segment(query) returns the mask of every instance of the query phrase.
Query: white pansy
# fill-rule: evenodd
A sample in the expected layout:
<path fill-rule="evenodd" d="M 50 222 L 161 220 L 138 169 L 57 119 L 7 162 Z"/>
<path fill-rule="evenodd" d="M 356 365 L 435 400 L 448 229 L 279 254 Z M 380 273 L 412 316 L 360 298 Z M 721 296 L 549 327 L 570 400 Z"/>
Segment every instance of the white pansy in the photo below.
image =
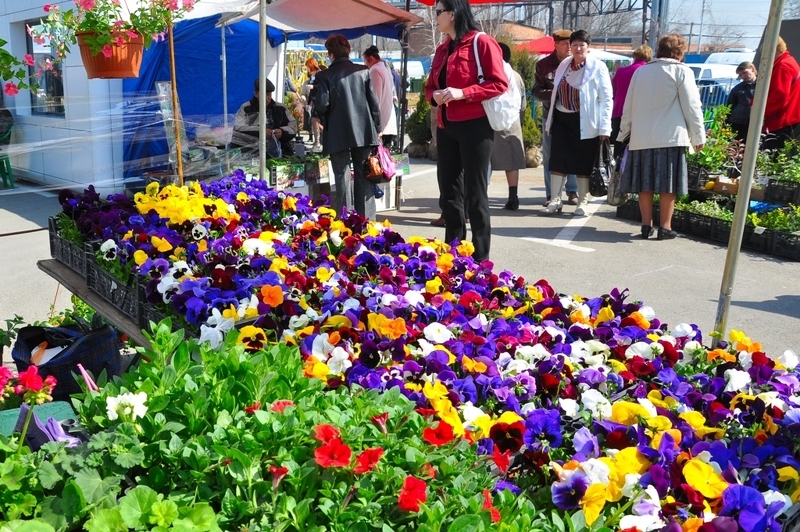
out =
<path fill-rule="evenodd" d="M 504 367 L 513 360 L 514 360 L 509 353 L 505 352 L 501 352 L 498 356 L 495 362 L 498 367 Z"/>
<path fill-rule="evenodd" d="M 516 358 L 532 363 L 546 358 L 550 356 L 549 351 L 541 344 L 537 344 L 532 346 L 530 345 L 520 346 L 516 348 L 515 355 Z"/>
<path fill-rule="evenodd" d="M 334 246 L 339 247 L 343 244 L 343 240 L 340 235 L 340 230 L 334 230 L 329 233 L 329 237 L 331 241 L 331 242 Z"/>
<path fill-rule="evenodd" d="M 315 336 L 312 346 L 312 354 L 319 362 L 326 362 L 332 351 L 333 351 L 336 346 L 327 341 L 329 337 L 328 332 Z"/>
<path fill-rule="evenodd" d="M 725 392 L 738 392 L 742 390 L 751 383 L 751 378 L 748 372 L 735 369 L 729 369 L 724 372 L 724 377 L 726 381 L 726 385 L 724 389 Z"/>
<path fill-rule="evenodd" d="M 424 337 L 431 342 L 438 344 L 442 344 L 453 338 L 452 332 L 444 325 L 438 322 L 434 322 L 425 327 L 423 330 Z"/>
<path fill-rule="evenodd" d="M 471 431 L 476 428 L 474 424 L 475 420 L 487 414 L 479 408 L 474 406 L 471 402 L 467 402 L 457 408 L 462 415 L 464 428 Z"/>
<path fill-rule="evenodd" d="M 207 342 L 212 349 L 218 348 L 222 343 L 224 334 L 221 330 L 215 327 L 210 327 L 203 323 L 200 328 L 200 332 L 199 343 L 203 343 Z"/>
<path fill-rule="evenodd" d="M 207 229 L 204 225 L 200 224 L 196 224 L 192 229 L 191 233 L 193 238 L 196 240 L 200 240 L 206 237 L 208 233 Z"/>
<path fill-rule="evenodd" d="M 679 360 L 679 364 L 687 364 L 691 362 L 695 359 L 701 357 L 705 354 L 706 350 L 704 346 L 700 342 L 693 340 L 689 340 L 684 346 L 683 351 L 683 356 L 681 360 Z"/>
<path fill-rule="evenodd" d="M 651 417 L 657 417 L 658 413 L 655 406 L 649 399 L 642 398 L 637 399 L 638 403 L 646 409 L 648 413 Z"/>
<path fill-rule="evenodd" d="M 625 481 L 621 491 L 624 496 L 628 498 L 633 497 L 635 493 L 639 490 L 640 486 L 639 484 L 641 476 L 640 474 L 633 473 L 629 473 L 625 475 Z"/>
<path fill-rule="evenodd" d="M 120 418 L 124 421 L 133 421 L 136 419 L 143 418 L 147 412 L 147 408 L 145 404 L 148 395 L 144 392 L 139 392 L 135 394 L 127 392 L 114 397 L 106 397 L 106 409 L 109 420 L 114 421 Z"/>
<path fill-rule="evenodd" d="M 800 363 L 800 359 L 795 351 L 791 350 L 786 350 L 783 354 L 772 360 L 778 362 L 782 365 L 789 370 L 794 370 Z"/>
<path fill-rule="evenodd" d="M 289 319 L 288 328 L 294 331 L 297 331 L 304 328 L 308 326 L 311 320 L 308 316 L 304 315 L 297 315 L 299 316 L 294 316 Z"/>
<path fill-rule="evenodd" d="M 619 528 L 622 529 L 635 528 L 640 532 L 648 532 L 652 530 L 657 530 L 662 528 L 667 524 L 657 516 L 649 515 L 642 516 L 626 515 L 620 521 Z"/>
<path fill-rule="evenodd" d="M 639 312 L 646 320 L 651 321 L 656 317 L 656 315 L 655 311 L 652 307 L 648 306 L 642 306 L 639 310 Z"/>
<path fill-rule="evenodd" d="M 425 299 L 423 294 L 419 291 L 414 290 L 410 290 L 403 294 L 403 298 L 407 301 L 410 306 L 415 307 L 420 304 L 425 303 Z"/>
<path fill-rule="evenodd" d="M 254 294 L 249 298 L 244 298 L 240 300 L 239 305 L 237 309 L 238 317 L 241 319 L 245 318 L 248 309 L 252 309 L 257 310 L 259 303 L 258 297 Z"/>
<path fill-rule="evenodd" d="M 662 345 L 657 342 L 650 343 L 644 342 L 637 342 L 628 347 L 625 353 L 626 358 L 630 359 L 636 356 L 638 356 L 646 360 L 652 360 L 657 356 L 661 355 L 664 349 Z"/>
<path fill-rule="evenodd" d="M 327 361 L 327 365 L 332 374 L 339 374 L 343 373 L 352 366 L 352 362 L 350 360 L 349 353 L 341 347 L 338 346 L 331 352 L 330 357 Z"/>
<path fill-rule="evenodd" d="M 672 335 L 677 338 L 693 338 L 696 336 L 696 332 L 689 323 L 682 323 L 673 328 Z"/>
<path fill-rule="evenodd" d="M 764 497 L 766 507 L 769 507 L 771 503 L 775 502 L 779 502 L 784 503 L 779 513 L 775 517 L 785 513 L 787 509 L 793 505 L 792 500 L 789 496 L 785 495 L 780 492 L 772 490 L 767 491 L 762 493 Z"/>
<path fill-rule="evenodd" d="M 539 408 L 539 406 L 533 402 L 529 402 L 522 405 L 521 404 L 520 410 L 520 414 L 523 416 L 527 416 L 532 412 Z"/>
<path fill-rule="evenodd" d="M 532 365 L 524 360 L 518 359 L 514 359 L 508 363 L 503 372 L 504 375 L 514 375 L 530 369 L 532 369 Z"/>
<path fill-rule="evenodd" d="M 572 418 L 578 417 L 579 405 L 576 400 L 571 399 L 567 398 L 559 398 L 559 406 L 563 411 L 565 416 Z"/>
<path fill-rule="evenodd" d="M 242 242 L 241 248 L 250 256 L 258 254 L 263 257 L 268 255 L 272 249 L 272 244 L 258 238 L 249 238 Z"/>
<path fill-rule="evenodd" d="M 480 313 L 477 315 L 468 322 L 471 328 L 475 330 L 479 330 L 485 333 L 488 329 L 489 322 L 487 317 L 482 313 Z"/>
<path fill-rule="evenodd" d="M 752 354 L 746 351 L 740 351 L 738 354 L 738 359 L 739 363 L 744 370 L 747 371 L 751 368 L 753 364 L 752 359 Z"/>
<path fill-rule="evenodd" d="M 561 342 L 565 341 L 566 337 L 565 332 L 561 329 L 550 326 L 545 327 L 545 331 L 552 337 L 554 341 Z"/>
<path fill-rule="evenodd" d="M 397 303 L 399 299 L 396 295 L 392 294 L 383 294 L 380 299 L 380 302 L 382 306 L 388 307 L 395 303 Z"/>
<path fill-rule="evenodd" d="M 762 399 L 767 407 L 774 407 L 786 413 L 788 407 L 787 403 L 781 399 L 779 392 L 774 391 L 770 392 L 762 392 L 755 397 Z"/>
<path fill-rule="evenodd" d="M 582 462 L 580 466 L 589 480 L 589 484 L 602 483 L 600 484 L 608 485 L 611 472 L 610 467 L 605 463 L 595 458 L 591 458 L 583 462 Z"/>
<path fill-rule="evenodd" d="M 432 247 L 428 245 L 421 245 L 418 249 L 417 254 L 418 256 L 426 253 L 431 254 L 435 257 L 438 257 L 436 250 Z"/>
<path fill-rule="evenodd" d="M 349 298 L 342 303 L 342 311 L 345 312 L 355 310 L 361 309 L 361 304 L 359 300 L 354 298 Z"/>
<path fill-rule="evenodd" d="M 592 417 L 596 419 L 606 419 L 611 417 L 612 413 L 612 406 L 608 399 L 603 394 L 598 391 L 593 389 L 585 390 L 581 395 L 581 402 L 584 408 L 588 410 L 592 413 Z"/>
<path fill-rule="evenodd" d="M 116 243 L 113 239 L 108 239 L 102 243 L 100 247 L 100 251 L 104 253 L 108 252 L 110 250 L 114 250 L 118 249 L 118 247 Z"/>

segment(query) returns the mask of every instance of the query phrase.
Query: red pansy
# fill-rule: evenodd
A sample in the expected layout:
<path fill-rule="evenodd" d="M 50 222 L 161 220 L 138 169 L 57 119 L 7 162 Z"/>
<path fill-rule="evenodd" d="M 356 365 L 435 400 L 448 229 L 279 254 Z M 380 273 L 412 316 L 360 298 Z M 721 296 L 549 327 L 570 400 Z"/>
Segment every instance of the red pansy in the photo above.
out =
<path fill-rule="evenodd" d="M 356 465 L 354 469 L 354 474 L 363 474 L 372 470 L 377 464 L 380 459 L 383 455 L 385 451 L 379 447 L 377 448 L 368 448 L 366 449 L 356 457 Z"/>
<path fill-rule="evenodd" d="M 333 439 L 322 445 L 315 450 L 315 460 L 318 465 L 325 468 L 336 467 L 349 467 L 352 454 L 352 450 L 341 439 Z"/>
<path fill-rule="evenodd" d="M 420 511 L 420 504 L 427 500 L 427 487 L 424 481 L 413 476 L 409 476 L 404 479 L 403 485 L 398 496 L 398 505 L 401 510 L 416 512 Z"/>
<path fill-rule="evenodd" d="M 490 437 L 500 452 L 507 452 L 514 453 L 520 450 L 523 444 L 523 435 L 525 431 L 525 425 L 520 421 L 511 424 L 500 422 L 494 424 L 490 430 Z"/>
<path fill-rule="evenodd" d="M 332 440 L 336 440 L 340 439 L 340 433 L 338 429 L 329 424 L 321 424 L 314 427 L 314 431 L 313 438 L 323 443 L 327 443 Z"/>
<path fill-rule="evenodd" d="M 444 421 L 440 421 L 436 427 L 428 427 L 423 430 L 423 439 L 430 444 L 439 447 L 447 444 L 453 441 L 454 437 L 453 427 Z"/>

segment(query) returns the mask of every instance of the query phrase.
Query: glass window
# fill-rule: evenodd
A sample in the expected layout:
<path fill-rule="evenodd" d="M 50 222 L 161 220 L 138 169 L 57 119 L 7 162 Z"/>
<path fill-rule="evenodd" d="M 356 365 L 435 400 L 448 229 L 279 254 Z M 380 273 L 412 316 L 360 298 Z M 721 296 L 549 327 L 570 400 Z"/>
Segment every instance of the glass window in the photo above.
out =
<path fill-rule="evenodd" d="M 55 62 L 55 57 L 49 45 L 36 43 L 29 34 L 27 40 L 28 53 L 33 56 L 34 65 L 29 67 L 29 73 L 33 82 L 38 84 L 38 89 L 31 92 L 31 102 L 32 114 L 64 115 L 64 90 L 62 72 L 62 64 Z M 32 28 L 37 26 L 36 22 L 28 23 Z"/>

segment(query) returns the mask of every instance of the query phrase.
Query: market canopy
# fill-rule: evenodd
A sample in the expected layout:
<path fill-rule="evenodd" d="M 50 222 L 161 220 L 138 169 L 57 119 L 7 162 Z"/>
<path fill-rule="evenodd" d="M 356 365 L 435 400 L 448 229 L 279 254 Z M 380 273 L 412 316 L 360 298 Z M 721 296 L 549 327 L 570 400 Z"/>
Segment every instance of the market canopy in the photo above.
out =
<path fill-rule="evenodd" d="M 516 48 L 517 50 L 524 51 L 535 54 L 548 54 L 554 51 L 555 47 L 554 40 L 551 36 L 547 36 L 532 40 L 519 44 Z"/>
<path fill-rule="evenodd" d="M 519 0 L 469 0 L 469 4 L 479 4 L 502 3 L 508 3 L 512 2 L 516 3 L 520 3 Z M 418 3 L 421 3 L 426 5 L 431 6 L 435 4 L 437 0 L 417 0 Z"/>

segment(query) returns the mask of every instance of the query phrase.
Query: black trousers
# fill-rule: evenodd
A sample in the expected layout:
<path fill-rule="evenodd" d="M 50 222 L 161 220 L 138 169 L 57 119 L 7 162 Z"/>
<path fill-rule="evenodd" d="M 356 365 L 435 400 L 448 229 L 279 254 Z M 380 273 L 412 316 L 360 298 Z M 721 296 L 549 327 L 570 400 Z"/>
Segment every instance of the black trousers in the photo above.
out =
<path fill-rule="evenodd" d="M 466 229 L 465 212 L 469 216 L 472 233 L 472 241 L 475 248 L 473 258 L 478 261 L 489 259 L 491 236 L 491 227 L 488 203 L 488 178 L 490 170 L 490 160 L 494 142 L 494 132 L 485 116 L 477 119 L 456 122 L 445 120 L 445 129 L 437 129 L 437 174 L 440 193 L 440 204 L 446 222 L 445 241 L 466 240 Z"/>

